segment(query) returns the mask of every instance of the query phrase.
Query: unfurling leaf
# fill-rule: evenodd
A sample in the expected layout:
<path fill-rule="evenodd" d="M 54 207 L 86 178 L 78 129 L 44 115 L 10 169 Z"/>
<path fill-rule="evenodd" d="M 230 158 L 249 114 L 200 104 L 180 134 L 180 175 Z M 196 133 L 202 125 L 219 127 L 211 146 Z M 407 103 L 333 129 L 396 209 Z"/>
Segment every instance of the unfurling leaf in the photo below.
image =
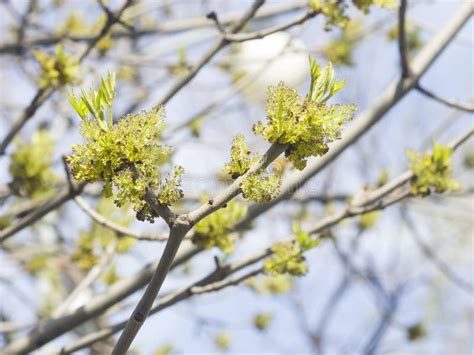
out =
<path fill-rule="evenodd" d="M 76 180 L 89 182 L 102 181 L 104 185 L 104 192 L 108 197 L 115 193 L 115 203 L 119 207 L 127 203 L 132 203 L 138 219 L 153 222 L 157 215 L 144 200 L 147 188 L 155 192 L 159 203 L 166 205 L 172 204 L 182 198 L 181 179 L 183 168 L 175 167 L 173 174 L 164 177 L 158 168 L 169 160 L 171 151 L 169 146 L 160 143 L 163 126 L 164 111 L 162 107 L 156 107 L 148 111 L 127 115 L 114 124 L 112 120 L 112 106 L 115 95 L 115 75 L 110 73 L 106 79 L 102 79 L 98 91 L 91 90 L 89 94 L 83 90 L 80 101 L 71 95 L 71 104 L 82 118 L 81 133 L 86 143 L 73 146 L 73 154 L 67 159 L 72 168 L 72 174 Z"/>

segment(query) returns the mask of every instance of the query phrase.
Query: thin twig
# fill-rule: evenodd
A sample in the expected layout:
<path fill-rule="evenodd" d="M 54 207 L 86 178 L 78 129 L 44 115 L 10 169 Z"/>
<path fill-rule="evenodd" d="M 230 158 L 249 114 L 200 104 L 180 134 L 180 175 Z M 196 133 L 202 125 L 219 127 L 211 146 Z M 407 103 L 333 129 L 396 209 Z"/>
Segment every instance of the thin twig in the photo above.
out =
<path fill-rule="evenodd" d="M 51 86 L 51 85 L 44 88 L 39 88 L 33 99 L 14 123 L 0 144 L 0 156 L 5 154 L 7 148 L 13 139 L 28 121 L 33 117 L 36 112 L 53 93 L 58 89 L 59 85 Z M 79 57 L 78 62 L 80 63 L 84 60 L 99 41 L 107 34 L 111 27 L 115 24 L 127 7 L 131 4 L 132 0 L 127 0 L 115 17 L 108 17 L 107 21 L 97 36 L 91 39 L 87 47 Z"/>
<path fill-rule="evenodd" d="M 118 31 L 111 34 L 113 39 L 118 39 L 134 37 L 136 38 L 141 37 L 165 34 L 171 34 L 212 26 L 216 23 L 203 16 L 196 17 L 174 20 L 162 24 L 158 24 L 156 28 L 137 30 L 133 34 L 129 31 Z M 41 46 L 52 46 L 66 39 L 75 42 L 87 42 L 93 39 L 93 36 L 55 36 L 33 39 L 28 41 L 24 41 L 21 46 L 17 43 L 5 43 L 0 48 L 0 54 L 16 54 L 20 51 L 27 48 L 35 48 Z M 261 19 L 280 15 L 295 11 L 307 7 L 307 0 L 297 0 L 290 3 L 275 4 L 271 7 L 262 9 L 255 17 Z M 219 21 L 222 25 L 227 25 L 235 22 L 241 17 L 241 13 L 233 12 L 220 16 Z M 123 16 L 124 19 L 129 16 Z"/>
<path fill-rule="evenodd" d="M 74 200 L 78 206 L 98 224 L 115 232 L 120 236 L 126 236 L 134 238 L 138 240 L 147 241 L 165 241 L 169 238 L 164 235 L 150 235 L 145 233 L 141 233 L 122 226 L 108 219 L 99 213 L 95 210 L 80 196 L 75 196 Z"/>
<path fill-rule="evenodd" d="M 367 355 L 371 355 L 376 354 L 376 351 L 392 320 L 394 315 L 398 308 L 399 300 L 403 293 L 404 289 L 404 285 L 400 286 L 388 296 L 388 303 L 385 311 L 382 315 L 378 324 L 373 333 L 370 337 L 364 349 L 363 353 Z"/>
<path fill-rule="evenodd" d="M 447 99 L 440 96 L 425 88 L 418 83 L 416 86 L 416 90 L 417 90 L 424 95 L 438 102 L 455 109 L 471 113 L 474 112 L 474 104 L 465 104 L 457 102 L 453 100 Z"/>
<path fill-rule="evenodd" d="M 406 209 L 402 209 L 401 214 L 405 222 L 411 231 L 410 235 L 419 249 L 420 249 L 423 254 L 445 277 L 456 286 L 465 291 L 472 293 L 474 292 L 474 286 L 469 282 L 465 280 L 460 276 L 453 270 L 451 268 L 448 263 L 445 263 L 432 249 L 429 244 L 420 237 L 418 229 Z"/>
<path fill-rule="evenodd" d="M 114 353 L 121 354 L 127 351 L 133 340 L 149 314 L 154 301 L 169 270 L 169 267 L 183 239 L 192 226 L 208 215 L 225 205 L 229 201 L 240 193 L 240 184 L 242 179 L 249 175 L 266 168 L 269 164 L 279 156 L 285 149 L 283 145 L 273 144 L 260 160 L 244 175 L 235 180 L 233 184 L 220 194 L 215 197 L 212 205 L 207 203 L 187 214 L 178 216 L 171 228 L 169 238 L 166 245 L 155 273 L 139 303 L 134 310 L 127 324 L 114 349 Z"/>
<path fill-rule="evenodd" d="M 35 326 L 28 335 L 13 341 L 4 351 L 11 354 L 24 353 L 28 353 L 79 325 L 91 319 L 100 315 L 108 309 L 116 305 L 122 300 L 134 293 L 137 290 L 145 286 L 150 280 L 156 268 L 157 262 L 144 267 L 133 277 L 125 278 L 120 280 L 113 285 L 103 294 L 96 296 L 85 305 L 79 309 L 72 313 L 56 319 L 50 319 L 46 321 L 42 321 Z M 199 249 L 192 248 L 184 251 L 176 258 L 171 268 L 178 266 L 195 256 Z"/>
<path fill-rule="evenodd" d="M 29 226 L 49 213 L 59 207 L 64 203 L 75 196 L 80 194 L 87 183 L 79 183 L 74 185 L 75 187 L 73 191 L 68 186 L 61 191 L 55 196 L 49 200 L 46 201 L 37 207 L 30 213 L 26 215 L 14 223 L 6 227 L 0 231 L 0 244 L 1 244 L 10 237 L 21 230 Z"/>
<path fill-rule="evenodd" d="M 277 32 L 284 31 L 290 28 L 303 23 L 309 19 L 315 16 L 320 12 L 311 10 L 291 20 L 286 23 L 268 28 L 263 30 L 258 31 L 249 33 L 227 34 L 225 36 L 226 40 L 230 42 L 242 42 L 250 40 L 260 39 Z"/>
<path fill-rule="evenodd" d="M 412 76 L 404 80 L 401 86 L 398 79 L 391 83 L 379 97 L 375 98 L 372 105 L 358 115 L 353 121 L 351 125 L 342 132 L 342 139 L 331 144 L 328 153 L 308 164 L 304 171 L 296 173 L 288 179 L 281 189 L 281 195 L 267 203 L 254 204 L 249 207 L 246 215 L 234 228 L 239 229 L 244 228 L 256 218 L 284 200 L 289 198 L 300 189 L 313 177 L 320 172 L 355 142 L 364 135 L 415 86 L 419 79 L 423 75 L 470 18 L 473 12 L 473 6 L 471 2 L 462 2 L 454 14 L 447 23 L 427 45 L 421 50 L 413 61 L 411 66 Z"/>
<path fill-rule="evenodd" d="M 71 312 L 70 308 L 73 303 L 77 300 L 82 293 L 90 287 L 93 283 L 106 269 L 110 263 L 113 259 L 117 242 L 114 238 L 108 245 L 104 253 L 101 257 L 100 261 L 92 268 L 91 268 L 87 274 L 77 286 L 71 291 L 66 299 L 54 310 L 52 314 L 53 318 L 57 318 Z"/>
<path fill-rule="evenodd" d="M 169 90 L 159 102 L 158 105 L 164 105 L 179 91 L 192 80 L 203 67 L 222 49 L 230 43 L 225 37 L 229 34 L 233 34 L 241 30 L 248 21 L 255 16 L 256 12 L 263 4 L 265 0 L 256 0 L 253 6 L 244 14 L 242 18 L 229 28 L 228 32 L 221 35 L 217 41 L 203 56 L 192 68 L 188 73 L 176 81 L 174 85 Z"/>
<path fill-rule="evenodd" d="M 208 275 L 192 285 L 182 290 L 163 297 L 157 301 L 156 305 L 153 306 L 149 314 L 150 315 L 160 311 L 165 308 L 199 293 L 200 292 L 192 292 L 193 288 L 196 291 L 213 291 L 217 287 L 220 289 L 235 283 L 235 281 L 221 281 L 226 277 L 244 268 L 259 262 L 273 253 L 271 246 L 257 253 L 228 265 L 215 270 Z M 95 342 L 103 339 L 119 331 L 124 328 L 127 322 L 124 321 L 113 326 L 88 335 L 71 345 L 63 349 L 63 353 L 69 353 L 83 348 Z M 393 198 L 373 209 L 382 209 L 398 201 L 402 198 L 409 195 L 406 194 L 401 197 L 395 199 Z M 326 218 L 326 225 L 322 225 L 309 231 L 312 234 L 316 234 L 328 227 L 332 219 Z M 351 216 L 365 213 L 364 209 L 360 209 Z M 296 242 L 293 236 L 287 241 L 290 242 Z M 259 269 L 250 272 L 256 274 L 262 271 Z M 352 217 L 347 215 L 341 217 L 340 220 Z"/>
<path fill-rule="evenodd" d="M 250 278 L 257 275 L 262 272 L 261 268 L 247 272 L 238 278 L 231 278 L 224 280 L 224 276 L 219 280 L 203 284 L 202 280 L 194 283 L 191 285 L 183 289 L 164 296 L 156 301 L 149 314 L 154 314 L 177 303 L 194 295 L 204 294 L 217 291 L 232 286 L 238 285 Z M 89 334 L 83 337 L 71 344 L 62 348 L 60 352 L 62 354 L 70 354 L 90 346 L 94 343 L 105 339 L 118 332 L 125 327 L 127 321 L 123 321 Z"/>
<path fill-rule="evenodd" d="M 399 8 L 399 12 L 398 31 L 399 36 L 398 40 L 400 60 L 401 66 L 402 78 L 406 78 L 410 75 L 410 71 L 407 56 L 406 33 L 406 20 L 407 0 L 401 0 Z"/>

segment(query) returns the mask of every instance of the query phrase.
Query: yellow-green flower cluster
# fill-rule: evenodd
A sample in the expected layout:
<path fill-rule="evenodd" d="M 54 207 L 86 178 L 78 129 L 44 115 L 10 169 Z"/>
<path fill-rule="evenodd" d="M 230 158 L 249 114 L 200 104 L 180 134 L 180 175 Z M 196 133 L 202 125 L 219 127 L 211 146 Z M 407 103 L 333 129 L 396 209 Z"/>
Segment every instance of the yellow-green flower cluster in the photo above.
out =
<path fill-rule="evenodd" d="M 381 8 L 390 9 L 396 9 L 398 6 L 398 1 L 396 0 L 353 0 L 353 4 L 359 9 L 365 13 L 369 12 L 371 6 L 376 6 Z"/>
<path fill-rule="evenodd" d="M 279 193 L 281 180 L 280 176 L 274 173 L 264 172 L 259 173 L 254 173 L 247 176 L 241 184 L 242 196 L 246 199 L 259 203 L 267 202 L 277 197 Z"/>
<path fill-rule="evenodd" d="M 171 355 L 173 351 L 174 348 L 172 344 L 168 343 L 166 343 L 158 348 L 153 354 L 154 355 Z"/>
<path fill-rule="evenodd" d="M 452 149 L 444 145 L 439 145 L 433 144 L 432 153 L 421 154 L 410 150 L 407 151 L 407 155 L 410 161 L 410 167 L 414 175 L 411 181 L 411 192 L 415 195 L 419 195 L 423 196 L 427 195 L 433 190 L 438 193 L 442 193 L 451 190 L 456 190 L 460 188 L 459 184 L 451 178 L 452 172 L 452 164 L 451 160 L 452 154 Z"/>
<path fill-rule="evenodd" d="M 230 343 L 231 339 L 229 334 L 225 332 L 221 332 L 223 333 L 220 333 L 216 336 L 214 341 L 216 346 L 220 349 L 223 350 L 228 350 L 230 346 Z"/>
<path fill-rule="evenodd" d="M 234 179 L 246 173 L 254 163 L 256 163 L 261 157 L 257 154 L 253 154 L 248 147 L 242 134 L 239 134 L 234 137 L 231 148 L 231 159 L 230 163 L 225 164 L 223 170 L 228 174 Z"/>
<path fill-rule="evenodd" d="M 276 243 L 272 248 L 273 256 L 265 261 L 264 264 L 265 272 L 272 275 L 282 274 L 287 273 L 293 276 L 299 276 L 307 272 L 307 265 L 301 249 L 297 245 L 292 242 Z"/>
<path fill-rule="evenodd" d="M 276 197 L 279 193 L 280 181 L 280 176 L 272 172 L 263 171 L 255 172 L 245 177 L 240 186 L 244 198 L 256 202 L 266 202 Z M 259 154 L 252 153 L 246 144 L 244 136 L 241 134 L 237 134 L 234 138 L 231 149 L 231 160 L 229 163 L 225 164 L 223 170 L 234 179 L 246 173 L 261 157 Z"/>
<path fill-rule="evenodd" d="M 192 240 L 195 244 L 203 248 L 208 249 L 213 247 L 217 247 L 227 254 L 234 250 L 234 237 L 231 231 L 234 224 L 244 216 L 246 212 L 246 206 L 245 206 L 237 201 L 230 201 L 227 206 L 218 210 L 197 223 L 194 229 L 194 234 Z"/>
<path fill-rule="evenodd" d="M 12 188 L 20 195 L 30 197 L 40 195 L 49 192 L 58 179 L 51 169 L 54 150 L 54 143 L 52 139 L 46 131 L 41 130 L 34 133 L 30 143 L 26 144 L 18 144 L 16 151 L 12 153 L 10 157 L 9 172 L 13 180 L 11 184 Z"/>
<path fill-rule="evenodd" d="M 338 0 L 308 0 L 308 6 L 313 10 L 321 12 L 326 18 L 327 26 L 334 25 L 343 27 L 347 25 L 349 21 L 349 17 L 345 14 L 348 7 L 347 2 Z M 353 5 L 361 11 L 367 14 L 369 11 L 371 6 L 375 6 L 388 9 L 394 9 L 398 7 L 397 0 L 352 0 Z"/>
<path fill-rule="evenodd" d="M 258 122 L 253 129 L 256 134 L 260 134 L 271 143 L 277 143 L 289 146 L 285 154 L 298 170 L 305 169 L 307 158 L 311 156 L 322 156 L 328 151 L 328 143 L 340 138 L 340 131 L 344 123 L 351 118 L 355 109 L 355 105 L 341 104 L 328 105 L 326 102 L 346 84 L 342 81 L 334 80 L 334 70 L 330 63 L 322 69 L 314 60 L 310 59 L 311 77 L 311 83 L 310 90 L 306 98 L 301 98 L 295 90 L 282 83 L 269 89 L 269 97 L 266 108 L 267 114 L 267 123 Z"/>
<path fill-rule="evenodd" d="M 308 269 L 303 253 L 317 246 L 321 240 L 317 239 L 312 239 L 309 234 L 303 231 L 299 224 L 295 222 L 293 225 L 293 231 L 296 238 L 296 242 L 284 242 L 275 244 L 272 248 L 273 255 L 264 262 L 264 269 L 266 273 L 272 275 L 289 274 L 293 276 L 299 276 L 305 274 Z"/>
<path fill-rule="evenodd" d="M 292 280 L 290 276 L 286 274 L 278 274 L 274 276 L 265 275 L 263 279 L 251 278 L 246 281 L 246 285 L 250 288 L 257 293 L 266 294 L 275 294 L 273 295 L 282 294 L 288 292 L 292 287 Z"/>
<path fill-rule="evenodd" d="M 358 223 L 360 230 L 367 230 L 373 228 L 376 224 L 378 220 L 379 214 L 380 216 L 380 211 L 372 211 L 367 213 L 363 214 L 359 217 L 359 223 Z"/>
<path fill-rule="evenodd" d="M 34 56 L 40 65 L 41 71 L 39 85 L 42 89 L 49 86 L 64 86 L 70 84 L 76 84 L 80 83 L 80 67 L 78 61 L 74 58 L 65 54 L 61 46 L 57 45 L 55 49 L 55 55 L 48 54 L 40 51 L 35 51 Z"/>
<path fill-rule="evenodd" d="M 266 313 L 260 313 L 254 316 L 253 320 L 254 325 L 258 330 L 262 331 L 266 329 L 269 325 L 273 318 L 274 317 L 270 314 Z"/>
<path fill-rule="evenodd" d="M 175 167 L 174 172 L 164 179 L 158 168 L 170 159 L 170 147 L 160 144 L 161 133 L 164 125 L 163 121 L 164 111 L 162 107 L 156 107 L 151 110 L 125 116 L 115 124 L 112 121 L 112 101 L 115 95 L 113 74 L 109 76 L 107 80 L 102 80 L 101 85 L 98 91 L 93 90 L 88 94 L 83 89 L 80 100 L 71 94 L 71 104 L 82 119 L 81 133 L 87 142 L 73 146 L 73 153 L 68 159 L 73 175 L 77 180 L 89 182 L 103 181 L 106 196 L 111 196 L 114 187 L 116 191 L 115 202 L 119 207 L 128 202 L 132 203 L 138 219 L 153 222 L 157 216 L 148 204 L 144 200 L 147 188 L 155 191 L 159 202 L 164 205 L 170 205 L 182 198 L 181 179 L 183 168 Z"/>
<path fill-rule="evenodd" d="M 335 80 L 333 67 L 330 63 L 322 69 L 314 60 L 310 59 L 311 86 L 308 94 L 304 99 L 293 89 L 281 82 L 277 86 L 269 88 L 269 96 L 266 107 L 267 119 L 265 123 L 259 122 L 254 125 L 253 130 L 255 134 L 259 134 L 270 143 L 275 143 L 288 146 L 284 154 L 298 170 L 302 170 L 306 165 L 307 158 L 311 156 L 321 156 L 328 151 L 328 143 L 340 138 L 340 131 L 344 123 L 351 118 L 355 109 L 355 105 L 339 104 L 328 105 L 327 101 L 344 86 L 344 82 Z M 279 195 L 281 173 L 262 170 L 246 175 L 240 185 L 244 198 L 258 203 L 267 202 Z M 234 137 L 231 149 L 231 161 L 225 165 L 223 170 L 234 179 L 245 174 L 262 156 L 252 153 L 245 142 L 244 136 L 240 134 Z"/>
<path fill-rule="evenodd" d="M 346 6 L 341 1 L 333 0 L 309 0 L 308 3 L 310 9 L 321 12 L 325 16 L 326 20 L 327 27 L 331 25 L 335 25 L 344 27 L 348 23 L 349 19 L 345 13 Z"/>

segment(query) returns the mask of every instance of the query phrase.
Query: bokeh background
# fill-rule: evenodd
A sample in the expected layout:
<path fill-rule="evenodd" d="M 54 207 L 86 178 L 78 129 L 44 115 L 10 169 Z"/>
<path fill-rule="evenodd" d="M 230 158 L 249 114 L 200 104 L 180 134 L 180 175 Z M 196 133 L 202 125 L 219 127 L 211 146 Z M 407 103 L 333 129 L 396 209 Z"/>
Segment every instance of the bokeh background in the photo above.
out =
<path fill-rule="evenodd" d="M 471 288 L 463 286 L 474 284 L 473 223 L 473 170 L 465 162 L 474 149 L 472 140 L 454 153 L 454 177 L 463 184 L 459 193 L 410 200 L 384 210 L 368 228 L 360 228 L 360 219 L 350 219 L 332 229 L 338 243 L 325 242 L 307 254 L 309 274 L 291 280 L 291 289 L 282 294 L 260 294 L 245 284 L 218 292 L 194 297 L 150 317 L 134 342 L 136 352 L 149 355 L 169 344 L 176 353 L 205 353 L 224 352 L 215 341 L 224 334 L 229 336 L 228 353 L 296 353 L 363 354 L 379 328 L 385 326 L 377 352 L 383 354 L 471 354 L 474 346 L 474 300 Z M 325 215 L 344 206 L 344 199 L 326 205 L 317 200 L 301 201 L 308 196 L 351 196 L 365 186 L 374 186 L 385 169 L 393 178 L 407 169 L 406 148 L 427 151 L 433 140 L 447 144 L 473 124 L 472 115 L 442 105 L 413 90 L 385 115 L 383 119 L 320 174 L 309 181 L 291 200 L 283 202 L 256 220 L 254 229 L 245 233 L 229 257 L 214 249 L 202 253 L 188 264 L 171 272 L 164 285 L 164 293 L 189 284 L 215 268 L 213 255 L 231 262 L 291 236 L 291 219 L 301 218 L 307 227 Z M 236 79 L 248 68 L 239 54 L 239 46 L 229 46 L 199 72 L 198 76 L 167 103 L 164 140 L 174 148 L 173 163 L 185 167 L 184 193 L 188 201 L 180 207 L 190 209 L 202 193 L 213 196 L 227 185 L 219 177 L 222 165 L 228 160 L 233 135 L 244 132 L 253 151 L 265 151 L 267 143 L 251 133 L 252 124 L 265 118 L 263 86 L 257 79 L 242 91 Z M 150 108 L 164 95 L 189 64 L 195 63 L 217 38 L 218 32 L 213 24 L 194 29 L 138 37 L 132 44 L 127 38 L 114 40 L 113 47 L 103 57 L 95 52 L 84 61 L 83 87 L 89 87 L 108 71 L 118 72 L 115 114 L 118 119 L 123 112 Z M 358 113 L 371 105 L 383 89 L 400 74 L 397 43 L 387 39 L 387 34 L 397 22 L 397 11 L 372 8 L 367 16 L 353 9 L 347 13 L 360 24 L 362 35 L 352 51 L 353 65 L 335 65 L 336 75 L 347 83 L 335 101 L 357 103 Z M 1 251 L 0 311 L 6 318 L 25 325 L 34 323 L 46 299 L 53 304 L 63 298 L 65 285 L 56 288 L 48 274 L 29 275 L 10 252 Z M 14 237 L 11 243 L 22 251 L 52 250 L 51 271 L 60 276 L 68 271 L 58 259 L 72 251 L 79 232 L 90 229 L 91 221 L 72 201 Z M 441 96 L 464 102 L 473 102 L 474 22 L 470 20 L 420 81 Z M 20 54 L 0 52 L 0 130 L 3 135 L 36 92 L 39 68 L 29 49 Z M 292 82 L 303 95 L 309 86 L 308 68 L 299 63 L 309 54 L 325 64 L 324 48 L 342 33 L 337 27 L 327 31 L 323 17 L 317 17 L 287 31 L 293 40 L 285 65 L 267 73 L 267 80 Z M 68 91 L 79 89 L 79 85 L 56 92 L 38 111 L 17 137 L 27 141 L 38 127 L 47 127 L 56 144 L 54 170 L 64 178 L 61 156 L 70 154 L 72 144 L 80 143 L 79 120 L 67 102 Z M 220 15 L 243 12 L 252 2 L 247 0 L 194 0 L 158 1 L 139 1 L 133 19 L 135 26 L 157 26 L 204 15 L 212 10 Z M 56 32 L 74 10 L 90 25 L 100 17 L 101 10 L 94 1 L 42 1 L 24 38 L 44 37 Z M 413 0 L 409 2 L 408 19 L 418 30 L 420 44 L 427 43 L 457 9 L 460 0 Z M 114 262 L 120 277 L 131 275 L 160 256 L 164 244 L 138 241 L 128 253 L 117 255 Z M 0 3 L 1 46 L 14 40 L 13 28 L 30 1 L 8 0 Z M 45 346 L 42 353 L 50 353 L 95 328 L 87 324 Z M 104 318 L 106 323 L 125 319 L 142 293 L 138 292 Z M 291 19 L 299 9 L 276 16 L 253 20 L 246 30 L 265 28 Z M 284 55 L 274 54 L 274 44 L 261 43 L 261 56 L 278 64 Z M 0 185 L 10 183 L 8 155 L 0 157 Z M 163 221 L 151 225 L 135 221 L 129 226 L 135 230 L 166 231 Z M 253 318 L 262 313 L 272 317 L 264 331 L 256 329 Z M 65 51 L 76 54 L 84 43 L 64 40 Z M 389 299 L 397 292 L 397 307 L 384 324 Z M 22 201 L 12 197 L 0 206 L 2 214 Z M 272 0 L 263 7 L 281 6 L 293 2 Z M 99 281 L 94 284 L 94 293 L 108 287 Z M 120 7 L 120 1 L 109 1 L 110 8 Z M 200 116 L 197 125 L 188 125 L 189 120 Z M 54 46 L 36 46 L 50 52 Z M 214 102 L 217 106 L 198 114 Z M 97 198 L 87 197 L 93 206 Z M 17 334 L 25 334 L 28 327 Z"/>

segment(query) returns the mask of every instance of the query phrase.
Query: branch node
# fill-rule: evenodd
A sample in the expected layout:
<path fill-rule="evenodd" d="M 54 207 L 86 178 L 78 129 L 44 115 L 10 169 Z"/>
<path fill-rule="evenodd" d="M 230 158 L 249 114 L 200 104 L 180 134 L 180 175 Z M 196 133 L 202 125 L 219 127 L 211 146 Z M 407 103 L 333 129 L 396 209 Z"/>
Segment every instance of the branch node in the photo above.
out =
<path fill-rule="evenodd" d="M 67 161 L 67 157 L 64 155 L 62 156 L 62 160 L 64 167 L 64 168 L 66 175 L 68 185 L 70 193 L 75 193 L 76 191 L 76 189 L 73 183 L 72 177 L 69 168 Z"/>
<path fill-rule="evenodd" d="M 212 20 L 215 24 L 220 33 L 225 33 L 225 30 L 219 20 L 216 12 L 215 11 L 211 11 L 205 16 L 210 20 Z"/>
<path fill-rule="evenodd" d="M 145 315 L 139 312 L 137 312 L 134 316 L 135 321 L 140 322 L 138 323 L 142 323 L 145 319 L 146 318 Z"/>

